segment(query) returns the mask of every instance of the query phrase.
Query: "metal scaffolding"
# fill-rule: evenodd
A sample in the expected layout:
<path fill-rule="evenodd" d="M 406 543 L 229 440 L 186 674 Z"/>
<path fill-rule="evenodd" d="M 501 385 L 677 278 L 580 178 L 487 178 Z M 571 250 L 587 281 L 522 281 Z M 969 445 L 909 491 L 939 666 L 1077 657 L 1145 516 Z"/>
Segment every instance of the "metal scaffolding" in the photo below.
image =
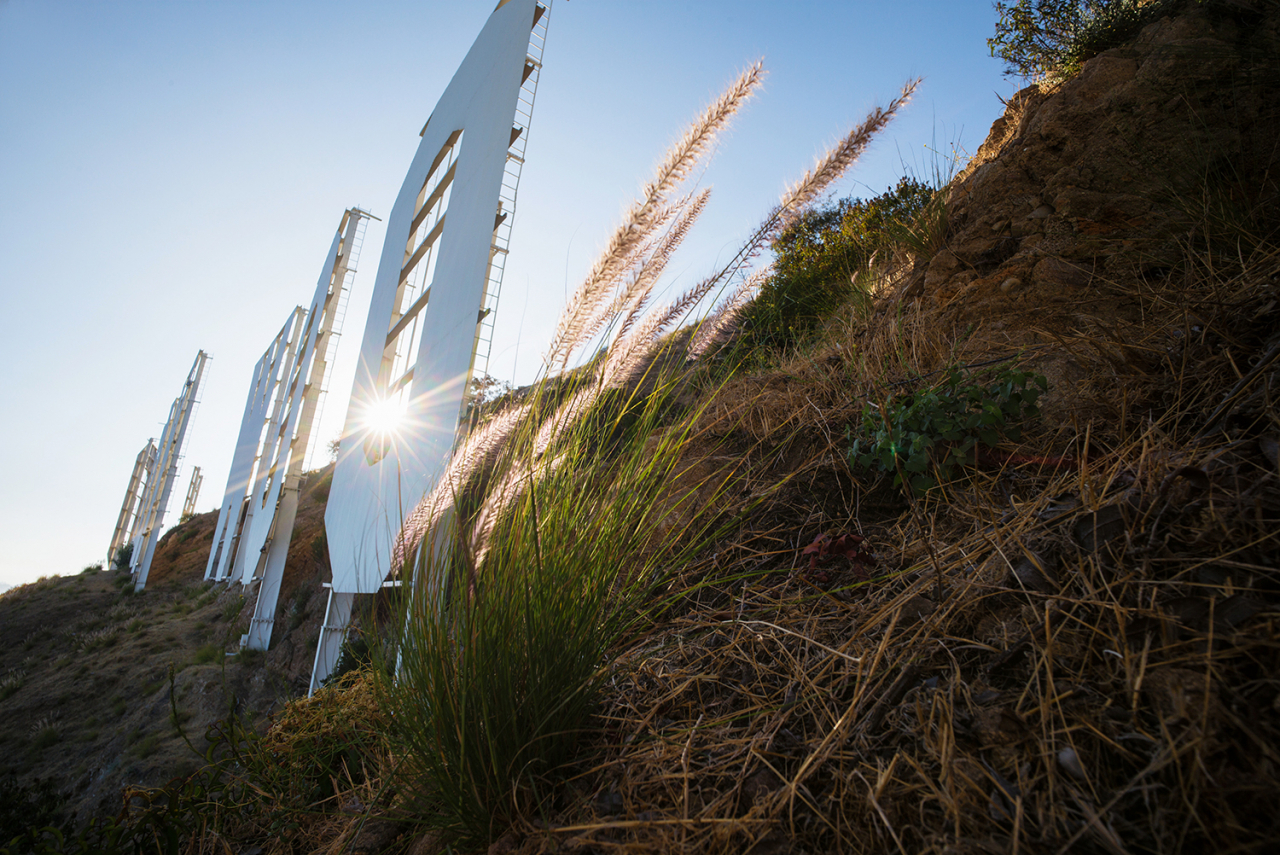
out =
<path fill-rule="evenodd" d="M 198 353 L 181 393 L 171 406 L 170 415 L 159 442 L 155 459 L 151 466 L 132 531 L 131 569 L 135 582 L 135 590 L 144 590 L 174 483 L 177 477 L 184 443 L 198 400 L 199 389 L 207 359 L 203 350 Z"/>

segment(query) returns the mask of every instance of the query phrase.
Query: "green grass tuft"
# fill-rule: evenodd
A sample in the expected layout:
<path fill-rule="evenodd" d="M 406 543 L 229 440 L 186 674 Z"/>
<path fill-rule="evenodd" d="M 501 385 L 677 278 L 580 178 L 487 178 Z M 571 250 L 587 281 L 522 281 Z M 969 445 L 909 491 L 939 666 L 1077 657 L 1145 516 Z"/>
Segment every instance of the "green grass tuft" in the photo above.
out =
<path fill-rule="evenodd" d="M 672 497 L 678 453 L 690 441 L 689 418 L 670 425 L 676 387 L 661 384 L 647 397 L 603 396 L 581 422 L 553 444 L 556 465 L 534 465 L 524 490 L 499 517 L 480 550 L 450 522 L 429 533 L 412 566 L 398 679 L 381 684 L 406 761 L 406 790 L 422 820 L 471 845 L 486 842 L 512 813 L 536 809 L 567 765 L 589 724 L 600 688 L 610 675 L 608 650 L 654 615 L 646 604 L 667 567 L 705 544 L 710 530 L 698 519 L 659 536 L 659 528 L 681 517 L 681 499 Z M 491 481 L 523 469 L 537 424 L 508 443 Z"/>
<path fill-rule="evenodd" d="M 216 663 L 223 658 L 224 654 L 222 646 L 217 644 L 207 644 L 198 649 L 192 658 L 192 663 L 196 665 L 203 665 Z"/>

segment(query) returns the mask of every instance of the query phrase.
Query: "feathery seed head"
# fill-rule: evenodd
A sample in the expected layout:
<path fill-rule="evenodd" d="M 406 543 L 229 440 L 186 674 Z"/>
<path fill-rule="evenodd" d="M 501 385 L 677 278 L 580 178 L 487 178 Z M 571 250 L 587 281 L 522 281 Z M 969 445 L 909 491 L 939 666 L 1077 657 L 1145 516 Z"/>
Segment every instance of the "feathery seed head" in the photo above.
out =
<path fill-rule="evenodd" d="M 668 195 L 689 175 L 700 160 L 710 149 L 715 139 L 762 81 L 764 74 L 762 61 L 758 61 L 749 68 L 714 102 L 695 121 L 686 133 L 670 150 L 612 237 L 586 277 L 566 306 L 547 351 L 546 362 L 550 370 L 558 370 L 566 365 L 574 349 L 589 339 L 590 319 L 595 318 L 618 277 L 625 272 L 632 252 L 653 229 Z"/>

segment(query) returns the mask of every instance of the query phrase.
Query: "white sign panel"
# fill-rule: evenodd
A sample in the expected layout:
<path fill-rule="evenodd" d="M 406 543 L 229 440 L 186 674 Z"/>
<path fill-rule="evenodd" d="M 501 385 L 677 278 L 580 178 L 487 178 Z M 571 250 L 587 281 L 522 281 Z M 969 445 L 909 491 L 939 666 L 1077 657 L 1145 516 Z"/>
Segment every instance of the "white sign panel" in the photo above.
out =
<path fill-rule="evenodd" d="M 366 593 L 377 591 L 390 571 L 391 550 L 401 522 L 438 479 L 451 449 L 465 397 L 493 259 L 496 231 L 510 213 L 501 203 L 505 171 L 513 146 L 525 129 L 515 124 L 522 86 L 539 67 L 530 54 L 531 34 L 546 10 L 534 0 L 502 0 L 441 97 L 422 132 L 422 140 L 390 215 L 325 518 L 335 592 Z M 386 429 L 389 414 L 396 427 Z"/>

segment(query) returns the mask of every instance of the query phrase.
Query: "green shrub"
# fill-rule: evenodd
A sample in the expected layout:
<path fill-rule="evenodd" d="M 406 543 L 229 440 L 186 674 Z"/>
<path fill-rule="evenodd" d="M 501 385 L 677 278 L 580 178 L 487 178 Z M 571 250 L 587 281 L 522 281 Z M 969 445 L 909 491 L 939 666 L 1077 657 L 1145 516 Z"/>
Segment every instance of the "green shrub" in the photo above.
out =
<path fill-rule="evenodd" d="M 176 730 L 180 730 L 183 725 L 192 719 L 193 713 L 188 710 L 182 710 L 177 708 L 176 703 L 171 707 L 170 717 L 170 721 Z"/>
<path fill-rule="evenodd" d="M 200 589 L 194 605 L 197 609 L 202 608 L 217 598 L 220 593 L 212 583 L 208 583 L 203 589 Z"/>
<path fill-rule="evenodd" d="M 311 499 L 318 503 L 325 503 L 327 501 L 332 484 L 333 473 L 330 471 L 312 487 L 308 488 L 308 494 Z"/>
<path fill-rule="evenodd" d="M 129 753 L 140 759 L 144 759 L 155 754 L 158 748 L 160 738 L 158 734 L 150 734 L 137 741 L 131 748 Z"/>
<path fill-rule="evenodd" d="M 31 745 L 34 750 L 40 751 L 55 744 L 61 740 L 61 728 L 58 716 L 55 714 L 42 717 L 31 727 Z"/>
<path fill-rule="evenodd" d="M 852 442 L 848 454 L 851 464 L 894 475 L 893 485 L 900 486 L 906 481 L 912 491 L 923 491 L 955 477 L 955 469 L 974 464 L 979 443 L 992 448 L 1005 436 L 1013 440 L 1021 437 L 1017 421 L 1038 415 L 1037 400 L 1048 385 L 1044 376 L 1007 368 L 994 373 L 984 384 L 967 382 L 964 372 L 953 367 L 939 386 L 891 396 L 880 405 L 869 403 L 863 407 L 860 432 L 848 431 Z"/>
<path fill-rule="evenodd" d="M 126 570 L 130 567 L 133 550 L 133 543 L 130 542 L 116 550 L 111 559 L 112 568 L 118 571 Z"/>
<path fill-rule="evenodd" d="M 762 347 L 782 351 L 794 346 L 843 304 L 866 295 L 855 281 L 857 273 L 904 242 L 929 206 L 936 192 L 926 183 L 904 176 L 894 188 L 871 200 L 845 199 L 827 207 L 808 212 L 781 233 L 771 246 L 775 254 L 774 273 L 756 298 L 744 309 L 742 323 L 744 343 L 753 349 Z"/>
<path fill-rule="evenodd" d="M 308 606 L 314 592 L 314 586 L 309 583 L 304 583 L 297 590 L 289 608 L 287 619 L 288 630 L 296 629 L 308 615 Z"/>
<path fill-rule="evenodd" d="M 310 548 L 313 558 L 319 566 L 323 567 L 327 566 L 328 560 L 328 551 L 326 534 L 322 531 L 311 539 L 310 544 Z"/>
<path fill-rule="evenodd" d="M 1084 62 L 1101 52 L 1118 46 L 1135 37 L 1145 25 L 1171 12 L 1181 0 L 1035 0 L 997 0 L 994 6 L 999 15 L 994 36 L 987 40 L 991 55 L 1004 61 L 1007 75 L 1029 78 L 1069 77 L 1077 73 Z"/>
<path fill-rule="evenodd" d="M 58 826 L 63 818 L 66 797 L 58 791 L 55 784 L 51 780 L 37 779 L 26 785 L 20 785 L 11 773 L 7 778 L 0 780 L 0 846 L 9 845 L 14 852 L 26 851 L 30 844 L 13 846 L 10 841 L 19 840 L 27 842 L 28 829 Z"/>
<path fill-rule="evenodd" d="M 322 686 L 336 685 L 346 674 L 374 667 L 374 657 L 367 641 L 362 634 L 352 631 L 346 639 L 341 643 L 338 659 L 333 671 L 323 682 Z"/>

